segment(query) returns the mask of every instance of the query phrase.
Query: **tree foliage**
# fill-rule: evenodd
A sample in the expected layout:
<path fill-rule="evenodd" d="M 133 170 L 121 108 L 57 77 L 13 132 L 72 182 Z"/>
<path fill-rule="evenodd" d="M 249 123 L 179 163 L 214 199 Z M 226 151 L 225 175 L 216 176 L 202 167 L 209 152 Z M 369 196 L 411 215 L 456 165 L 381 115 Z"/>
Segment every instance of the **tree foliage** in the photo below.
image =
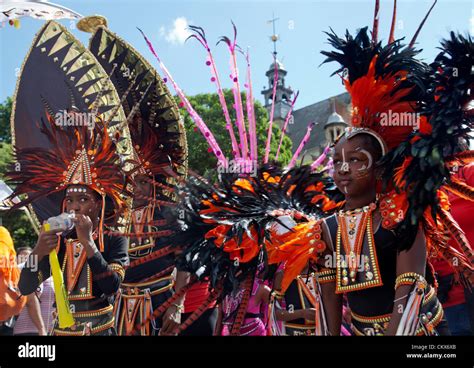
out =
<path fill-rule="evenodd" d="M 198 113 L 214 135 L 223 152 L 228 159 L 232 158 L 232 148 L 229 133 L 226 128 L 226 123 L 217 93 L 210 94 L 199 94 L 188 98 L 197 113 Z M 209 175 L 214 176 L 217 164 L 217 160 L 212 152 L 208 152 L 209 147 L 205 139 L 199 131 L 189 115 L 184 108 L 181 108 L 181 115 L 184 116 L 184 120 L 187 136 L 189 154 L 188 159 L 189 168 L 201 175 Z M 257 141 L 259 162 L 261 162 L 265 153 L 265 147 L 267 139 L 267 133 L 269 120 L 267 111 L 263 105 L 259 102 L 255 100 L 254 107 L 256 119 Z M 283 164 L 288 164 L 292 156 L 291 147 L 292 143 L 290 138 L 285 136 L 283 140 L 278 160 Z M 274 159 L 277 150 L 281 135 L 281 129 L 274 123 L 273 128 L 270 155 L 270 160 Z M 229 90 L 224 90 L 225 96 L 232 122 L 235 122 L 235 111 L 232 107 L 233 99 L 233 93 Z M 246 116 L 245 96 L 242 92 L 242 99 L 244 102 L 244 115 Z M 239 142 L 238 131 L 234 124 L 234 134 Z"/>
<path fill-rule="evenodd" d="M 27 246 L 34 247 L 36 242 L 37 236 L 25 212 L 20 210 L 9 212 L 0 212 L 1 224 L 8 229 L 13 239 L 15 247 Z M 12 108 L 12 98 L 8 98 L 2 103 L 0 103 L 0 179 L 5 181 L 5 174 L 13 159 L 10 128 L 10 120 Z"/>

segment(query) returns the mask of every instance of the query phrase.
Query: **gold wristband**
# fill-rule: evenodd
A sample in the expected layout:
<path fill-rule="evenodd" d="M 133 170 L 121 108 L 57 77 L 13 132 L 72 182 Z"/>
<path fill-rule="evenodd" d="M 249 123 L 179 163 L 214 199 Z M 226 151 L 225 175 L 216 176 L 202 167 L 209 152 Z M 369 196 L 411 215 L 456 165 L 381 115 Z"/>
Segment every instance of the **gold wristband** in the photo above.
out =
<path fill-rule="evenodd" d="M 395 284 L 395 289 L 403 285 L 412 285 L 416 283 L 418 281 L 423 282 L 421 283 L 426 284 L 426 282 L 425 278 L 421 275 L 417 273 L 413 272 L 406 272 L 408 273 L 403 273 L 399 275 L 396 279 Z"/>
<path fill-rule="evenodd" d="M 274 291 L 273 290 L 271 294 L 274 298 L 278 299 L 282 299 L 283 298 L 285 294 L 275 290 Z"/>
<path fill-rule="evenodd" d="M 174 303 L 173 306 L 175 306 L 177 310 L 177 312 L 181 314 L 182 313 L 184 313 L 184 306 L 182 304 L 178 304 Z"/>

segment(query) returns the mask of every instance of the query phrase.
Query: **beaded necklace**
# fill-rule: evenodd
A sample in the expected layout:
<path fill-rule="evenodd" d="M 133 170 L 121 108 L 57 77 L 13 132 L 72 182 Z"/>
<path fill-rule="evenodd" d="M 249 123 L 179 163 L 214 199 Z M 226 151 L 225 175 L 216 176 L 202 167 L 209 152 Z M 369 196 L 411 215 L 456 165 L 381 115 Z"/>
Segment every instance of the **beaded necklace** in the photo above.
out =
<path fill-rule="evenodd" d="M 375 203 L 370 203 L 372 204 L 357 209 L 345 211 L 340 210 L 338 214 L 340 231 L 346 259 L 341 259 L 342 275 L 342 285 L 347 286 L 349 283 L 349 277 L 352 283 L 356 282 L 357 269 L 359 268 L 361 261 L 361 253 L 367 228 L 371 225 L 372 213 L 377 207 Z M 373 274 L 370 270 L 369 260 L 367 258 L 364 264 L 365 275 L 367 280 L 371 280 L 373 278 Z"/>

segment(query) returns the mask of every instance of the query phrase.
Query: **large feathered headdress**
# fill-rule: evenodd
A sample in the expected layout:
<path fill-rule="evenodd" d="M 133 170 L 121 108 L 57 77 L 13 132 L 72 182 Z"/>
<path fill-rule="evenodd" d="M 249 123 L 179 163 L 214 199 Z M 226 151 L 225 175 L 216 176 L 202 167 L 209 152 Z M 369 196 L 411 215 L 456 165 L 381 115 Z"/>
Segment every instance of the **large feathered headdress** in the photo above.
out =
<path fill-rule="evenodd" d="M 166 179 L 166 183 L 174 186 L 186 173 L 187 168 L 186 164 L 187 147 L 184 126 L 180 118 L 178 107 L 165 83 L 151 65 L 129 43 L 119 37 L 104 26 L 95 28 L 90 43 L 90 49 L 110 77 L 121 98 L 122 105 L 127 116 L 126 123 L 128 124 L 135 152 L 134 157 L 135 163 L 134 172 L 140 172 L 155 177 L 161 176 Z"/>
<path fill-rule="evenodd" d="M 418 119 L 417 112 L 419 100 L 425 92 L 424 80 L 428 69 L 427 65 L 416 59 L 418 52 L 413 46 L 419 30 L 408 46 L 402 43 L 403 39 L 394 39 L 395 7 L 388 44 L 382 47 L 382 42 L 378 40 L 378 14 L 379 8 L 377 0 L 374 19 L 374 25 L 371 39 L 367 27 L 361 28 L 354 38 L 347 30 L 344 38 L 338 37 L 334 32 L 326 33 L 329 37 L 328 41 L 338 51 L 321 51 L 327 57 L 322 63 L 337 61 L 341 67 L 331 75 L 340 73 L 347 91 L 351 95 L 352 109 L 352 119 L 349 134 L 365 131 L 379 140 L 383 154 L 396 147 L 417 129 L 424 132 L 429 132 L 430 128 L 425 119 Z M 393 119 L 406 118 L 407 122 Z"/>
<path fill-rule="evenodd" d="M 102 221 L 107 197 L 113 202 L 116 216 L 125 208 L 130 194 L 127 189 L 128 178 L 124 175 L 122 164 L 131 157 L 132 149 L 130 135 L 118 93 L 110 81 L 109 77 L 93 55 L 62 26 L 51 20 L 45 24 L 36 36 L 23 65 L 15 93 L 11 120 L 16 162 L 8 176 L 17 185 L 12 196 L 27 195 L 13 208 L 31 204 L 39 224 L 50 216 L 57 215 L 63 198 L 62 190 L 72 184 L 87 185 L 102 196 Z M 115 221 L 122 222 L 124 218 L 114 216 Z"/>
<path fill-rule="evenodd" d="M 50 143 L 50 147 L 28 147 L 15 149 L 15 161 L 19 163 L 20 169 L 7 172 L 11 182 L 16 185 L 12 197 L 27 194 L 27 198 L 15 204 L 13 208 L 22 207 L 50 194 L 62 191 L 69 185 L 82 185 L 87 186 L 101 195 L 109 197 L 118 211 L 123 210 L 126 205 L 124 193 L 126 192 L 127 178 L 121 168 L 120 158 L 116 152 L 116 145 L 109 136 L 103 122 L 98 117 L 93 123 L 96 127 L 91 130 L 88 126 L 74 127 L 63 127 L 58 125 L 58 121 L 48 114 L 48 122 L 42 121 L 39 133 L 44 134 Z M 70 112 L 68 116 L 72 119 L 80 117 L 80 113 Z"/>

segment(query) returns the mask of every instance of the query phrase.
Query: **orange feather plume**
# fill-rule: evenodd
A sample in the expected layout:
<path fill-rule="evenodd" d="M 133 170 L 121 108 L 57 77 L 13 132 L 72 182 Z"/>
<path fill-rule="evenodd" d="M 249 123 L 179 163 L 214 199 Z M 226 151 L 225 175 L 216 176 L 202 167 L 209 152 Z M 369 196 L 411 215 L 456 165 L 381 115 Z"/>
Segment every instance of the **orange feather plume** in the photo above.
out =
<path fill-rule="evenodd" d="M 344 80 L 345 86 L 348 92 L 351 96 L 353 109 L 352 116 L 352 126 L 366 128 L 370 129 L 378 133 L 385 141 L 389 149 L 396 147 L 413 131 L 414 125 L 393 121 L 394 117 L 409 116 L 406 114 L 414 114 L 409 119 L 416 119 L 420 126 L 419 128 L 425 132 L 430 132 L 430 127 L 425 118 L 421 119 L 415 114 L 416 102 L 403 100 L 409 95 L 413 88 L 399 88 L 402 82 L 406 80 L 407 76 L 407 71 L 402 71 L 382 77 L 376 77 L 376 64 L 378 55 L 375 55 L 370 64 L 366 75 L 357 79 L 351 84 L 348 80 Z"/>

